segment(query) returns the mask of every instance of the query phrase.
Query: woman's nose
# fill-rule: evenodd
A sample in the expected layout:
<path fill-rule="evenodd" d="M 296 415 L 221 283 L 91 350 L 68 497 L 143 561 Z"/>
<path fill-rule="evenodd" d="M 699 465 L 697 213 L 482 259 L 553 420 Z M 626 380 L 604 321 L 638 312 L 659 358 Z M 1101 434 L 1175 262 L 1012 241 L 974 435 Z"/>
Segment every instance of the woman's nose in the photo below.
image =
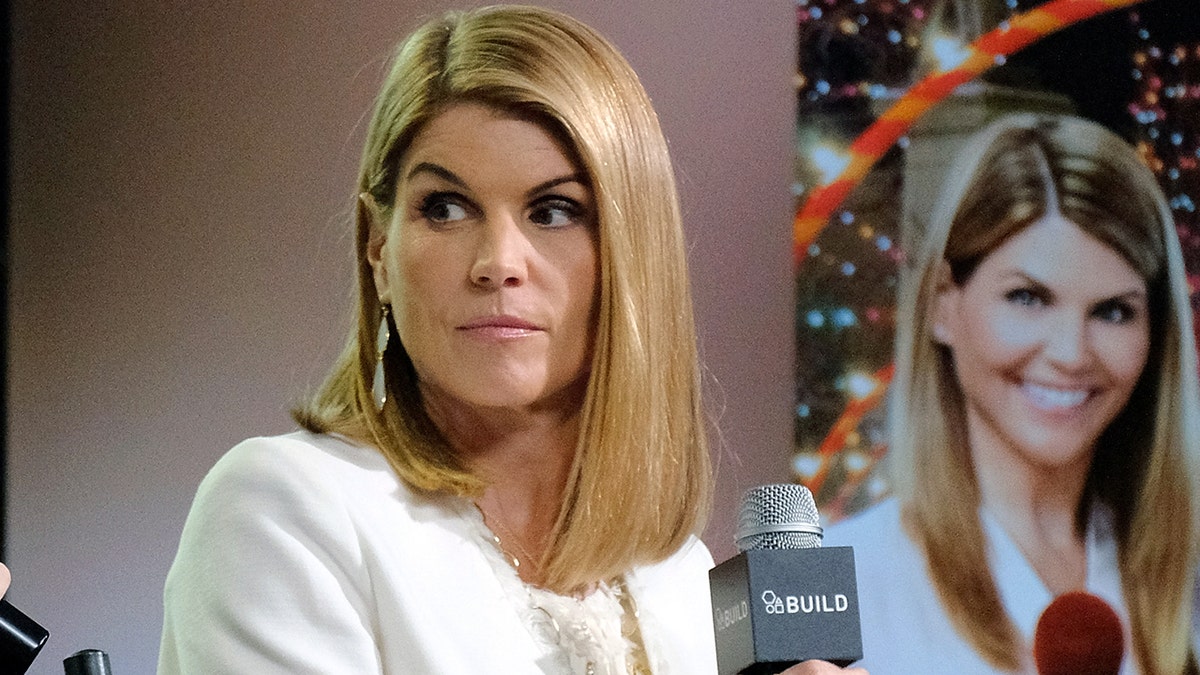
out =
<path fill-rule="evenodd" d="M 490 217 L 485 221 L 478 237 L 474 260 L 470 273 L 472 282 L 480 287 L 495 288 L 506 286 L 519 286 L 525 282 L 527 275 L 527 263 L 529 242 L 521 228 L 517 219 L 506 214 Z"/>
<path fill-rule="evenodd" d="M 1045 337 L 1044 354 L 1055 364 L 1065 368 L 1080 367 L 1086 363 L 1090 350 L 1087 318 L 1064 313 L 1058 320 L 1047 326 L 1048 332 Z"/>

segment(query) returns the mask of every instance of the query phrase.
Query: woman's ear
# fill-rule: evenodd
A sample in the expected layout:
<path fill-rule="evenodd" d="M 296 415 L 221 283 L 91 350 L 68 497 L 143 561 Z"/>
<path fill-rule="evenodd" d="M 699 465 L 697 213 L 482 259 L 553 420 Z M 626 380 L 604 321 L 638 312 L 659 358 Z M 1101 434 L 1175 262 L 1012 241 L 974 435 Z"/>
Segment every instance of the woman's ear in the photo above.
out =
<path fill-rule="evenodd" d="M 948 263 L 942 261 L 938 266 L 935 279 L 935 290 L 932 302 L 931 314 L 932 322 L 931 330 L 934 341 L 943 346 L 952 347 L 954 342 L 954 321 L 957 316 L 961 299 L 961 289 L 953 280 Z"/>
<path fill-rule="evenodd" d="M 372 268 L 376 290 L 381 303 L 386 304 L 390 303 L 387 267 L 383 259 L 383 250 L 387 237 L 387 224 L 383 216 L 382 211 L 372 195 L 367 192 L 363 192 L 358 195 L 356 216 L 361 227 L 365 225 L 368 232 L 368 237 L 366 253 L 367 259 Z"/>

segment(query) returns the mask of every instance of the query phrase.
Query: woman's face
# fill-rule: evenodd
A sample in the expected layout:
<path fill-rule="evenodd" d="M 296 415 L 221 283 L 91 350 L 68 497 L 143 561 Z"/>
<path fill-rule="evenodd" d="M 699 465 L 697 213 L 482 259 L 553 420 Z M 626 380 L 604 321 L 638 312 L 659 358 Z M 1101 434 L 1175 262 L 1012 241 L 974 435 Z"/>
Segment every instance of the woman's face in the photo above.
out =
<path fill-rule="evenodd" d="M 483 407 L 533 408 L 550 403 L 577 404 L 590 366 L 597 299 L 597 236 L 593 195 L 588 179 L 568 148 L 542 126 L 478 104 L 458 104 L 437 115 L 416 136 L 399 169 L 395 207 L 388 222 L 374 222 L 369 254 L 380 299 L 391 304 L 397 332 L 413 363 L 426 398 Z"/>
<path fill-rule="evenodd" d="M 956 374 L 965 398 L 972 453 L 995 453 L 1033 468 L 1088 467 L 1095 441 L 1125 405 L 1145 366 L 1149 349 L 1147 288 L 1141 276 L 1115 251 L 1059 215 L 1050 215 L 1032 224 L 986 256 L 962 287 L 948 280 L 938 296 L 934 338 L 951 349 Z"/>

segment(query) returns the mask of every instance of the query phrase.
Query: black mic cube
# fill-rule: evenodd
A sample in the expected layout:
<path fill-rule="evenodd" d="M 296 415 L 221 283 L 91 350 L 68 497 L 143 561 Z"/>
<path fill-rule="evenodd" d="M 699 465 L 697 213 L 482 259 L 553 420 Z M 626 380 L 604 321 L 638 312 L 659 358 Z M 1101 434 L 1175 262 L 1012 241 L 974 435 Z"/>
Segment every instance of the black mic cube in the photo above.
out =
<path fill-rule="evenodd" d="M 722 563 L 709 572 L 719 675 L 776 673 L 795 663 L 818 658 L 844 667 L 862 658 L 862 643 L 853 549 L 849 547 L 748 550 Z"/>

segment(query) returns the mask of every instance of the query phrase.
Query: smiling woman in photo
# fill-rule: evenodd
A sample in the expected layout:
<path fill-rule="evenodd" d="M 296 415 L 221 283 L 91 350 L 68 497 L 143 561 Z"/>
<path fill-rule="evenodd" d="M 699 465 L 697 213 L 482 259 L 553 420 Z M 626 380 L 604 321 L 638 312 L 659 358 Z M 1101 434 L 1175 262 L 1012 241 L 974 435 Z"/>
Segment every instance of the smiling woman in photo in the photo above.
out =
<path fill-rule="evenodd" d="M 1121 620 L 1124 673 L 1194 673 L 1193 592 L 1197 559 L 1200 432 L 1193 325 L 1180 250 L 1169 210 L 1153 176 L 1124 141 L 1099 125 L 1070 117 L 1014 115 L 995 122 L 969 141 L 951 172 L 921 248 L 911 258 L 900 301 L 889 459 L 894 498 L 831 529 L 826 543 L 855 545 L 863 612 L 864 664 L 878 673 L 952 672 L 963 673 L 1032 672 L 1035 626 L 1046 607 L 1061 594 L 1080 590 L 1103 599 Z"/>

